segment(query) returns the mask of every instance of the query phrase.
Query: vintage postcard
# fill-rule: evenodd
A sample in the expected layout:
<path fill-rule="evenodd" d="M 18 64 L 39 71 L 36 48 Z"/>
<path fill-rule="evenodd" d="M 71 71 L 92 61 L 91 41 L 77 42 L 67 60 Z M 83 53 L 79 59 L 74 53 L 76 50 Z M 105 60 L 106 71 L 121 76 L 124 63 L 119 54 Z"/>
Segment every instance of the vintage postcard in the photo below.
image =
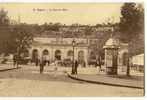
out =
<path fill-rule="evenodd" d="M 105 3 L 0 3 L 0 96 L 3 97 L 65 97 L 117 97 L 140 97 L 144 96 L 144 68 L 145 70 L 144 61 L 144 3 L 134 2 L 123 2 L 117 3 L 113 2 Z"/>

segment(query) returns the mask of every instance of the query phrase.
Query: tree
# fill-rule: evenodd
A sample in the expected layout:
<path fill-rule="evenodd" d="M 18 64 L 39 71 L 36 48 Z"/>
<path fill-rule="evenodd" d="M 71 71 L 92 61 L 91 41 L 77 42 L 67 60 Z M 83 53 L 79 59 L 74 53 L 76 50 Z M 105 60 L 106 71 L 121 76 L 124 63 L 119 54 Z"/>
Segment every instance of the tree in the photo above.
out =
<path fill-rule="evenodd" d="M 32 27 L 29 26 L 31 25 L 25 24 L 19 24 L 11 25 L 10 22 L 8 15 L 7 17 L 8 12 L 3 9 L 0 9 L 0 53 L 2 53 L 6 54 L 18 52 L 19 54 L 22 53 L 29 48 L 33 39 L 33 34 L 31 33 L 32 31 Z"/>
<path fill-rule="evenodd" d="M 13 52 L 11 53 L 17 52 L 20 56 L 20 54 L 25 52 L 30 46 L 32 42 L 33 38 L 33 33 L 32 35 L 31 30 L 29 26 L 27 25 L 21 24 L 16 25 L 14 26 L 11 34 L 11 38 L 8 43 L 8 48 L 11 48 L 9 52 Z"/>
<path fill-rule="evenodd" d="M 140 45 L 144 45 L 144 39 L 143 41 L 144 33 L 144 11 L 143 7 L 139 4 L 133 3 L 126 3 L 122 6 L 121 11 L 121 13 L 122 17 L 120 18 L 119 29 L 120 33 L 120 37 L 119 37 L 121 41 L 126 42 L 127 42 L 129 46 L 128 46 L 129 51 L 128 56 L 128 61 L 129 62 L 129 61 L 129 57 L 137 53 L 136 51 L 141 51 L 143 50 L 144 52 L 144 46 L 141 47 Z M 130 68 L 128 63 L 127 69 L 127 74 L 128 76 L 130 72 Z"/>
<path fill-rule="evenodd" d="M 10 35 L 10 30 L 9 19 L 7 15 L 8 12 L 3 9 L 0 9 L 0 46 L 1 44 L 0 49 L 0 53 L 4 53 L 6 51 L 7 43 L 9 39 Z"/>
<path fill-rule="evenodd" d="M 59 31 L 59 30 L 62 25 L 61 23 L 51 23 L 47 24 L 49 23 L 45 23 L 42 25 L 42 29 L 45 31 L 49 31 L 47 30 L 54 31 Z"/>
<path fill-rule="evenodd" d="M 92 35 L 93 31 L 94 32 L 92 27 L 88 25 L 89 26 L 86 26 L 84 31 L 85 35 L 85 36 L 89 36 Z"/>
<path fill-rule="evenodd" d="M 143 16 L 143 12 L 141 11 L 140 10 L 135 3 L 126 3 L 122 6 L 121 11 L 122 18 L 121 16 L 120 21 L 119 27 L 120 25 L 120 29 L 121 35 L 120 33 L 121 37 L 121 40 L 125 42 L 129 42 L 131 38 L 132 39 L 136 37 L 135 36 L 137 37 L 140 33 L 141 32 L 142 34 L 143 28 L 144 23 L 143 18 L 144 20 Z"/>
<path fill-rule="evenodd" d="M 89 40 L 89 37 L 92 36 L 93 31 L 94 32 L 91 26 L 87 25 L 84 30 L 84 35 L 86 36 L 87 42 L 88 44 Z"/>

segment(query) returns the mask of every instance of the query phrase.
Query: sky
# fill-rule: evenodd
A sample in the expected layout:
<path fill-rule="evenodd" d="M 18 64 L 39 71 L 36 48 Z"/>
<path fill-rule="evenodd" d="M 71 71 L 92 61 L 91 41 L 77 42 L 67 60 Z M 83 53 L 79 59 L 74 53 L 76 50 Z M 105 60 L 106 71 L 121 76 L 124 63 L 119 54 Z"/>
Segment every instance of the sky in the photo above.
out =
<path fill-rule="evenodd" d="M 3 8 L 8 11 L 8 15 L 10 19 L 18 21 L 19 17 L 20 19 L 20 21 L 23 22 L 30 24 L 42 24 L 46 22 L 48 23 L 52 22 L 53 23 L 59 22 L 63 24 L 67 24 L 68 25 L 76 23 L 87 25 L 87 24 L 94 25 L 99 23 L 99 24 L 107 22 L 110 17 L 110 22 L 119 22 L 120 16 L 121 16 L 120 11 L 120 9 L 123 4 L 124 3 L 1 3 L 0 6 L 0 8 Z"/>

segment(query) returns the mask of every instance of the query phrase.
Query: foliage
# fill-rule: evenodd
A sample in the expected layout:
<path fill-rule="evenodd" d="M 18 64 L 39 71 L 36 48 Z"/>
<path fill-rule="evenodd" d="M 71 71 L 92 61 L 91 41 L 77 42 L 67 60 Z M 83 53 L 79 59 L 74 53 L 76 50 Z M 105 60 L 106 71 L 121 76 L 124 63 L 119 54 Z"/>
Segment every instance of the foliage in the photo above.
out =
<path fill-rule="evenodd" d="M 84 31 L 86 36 L 90 36 L 93 32 L 93 30 L 91 26 L 86 26 Z"/>
<path fill-rule="evenodd" d="M 8 47 L 12 49 L 10 50 L 14 50 L 11 52 L 18 52 L 19 54 L 25 52 L 30 46 L 32 42 L 33 38 L 33 33 L 32 35 L 31 30 L 29 26 L 24 24 L 17 24 L 19 25 L 15 25 L 13 28 L 11 35 L 11 40 L 9 42 L 9 46 Z"/>
<path fill-rule="evenodd" d="M 7 11 L 6 11 L 3 9 L 1 9 L 0 12 L 0 53 L 4 52 L 8 49 L 6 49 L 10 34 L 10 30 L 9 19 L 7 15 Z"/>
<path fill-rule="evenodd" d="M 144 45 L 144 37 L 143 39 L 144 35 L 144 10 L 142 6 L 141 5 L 141 4 L 130 3 L 126 3 L 122 6 L 121 11 L 122 18 L 121 16 L 120 20 L 119 29 L 120 33 L 120 37 L 119 37 L 121 41 L 129 43 L 129 51 L 131 55 L 132 55 L 138 52 L 138 51 L 143 52 L 142 50 L 144 50 L 144 46 L 141 47 L 140 45 Z"/>
<path fill-rule="evenodd" d="M 9 13 L 3 9 L 1 9 L 0 12 L 0 46 L 1 44 L 0 49 L 0 53 L 4 53 L 7 54 L 16 52 L 20 53 L 25 51 L 28 47 L 29 48 L 30 45 L 33 38 L 33 35 L 30 33 L 34 30 L 31 29 L 33 28 L 29 26 L 31 25 L 23 24 L 18 24 L 12 25 L 11 26 L 10 21 L 7 15 Z"/>
<path fill-rule="evenodd" d="M 48 23 L 43 23 L 45 24 L 41 25 L 42 29 L 45 30 L 60 31 L 59 30 L 59 29 L 61 25 L 60 23 L 53 23 L 55 24 L 51 23 L 47 24 Z"/>

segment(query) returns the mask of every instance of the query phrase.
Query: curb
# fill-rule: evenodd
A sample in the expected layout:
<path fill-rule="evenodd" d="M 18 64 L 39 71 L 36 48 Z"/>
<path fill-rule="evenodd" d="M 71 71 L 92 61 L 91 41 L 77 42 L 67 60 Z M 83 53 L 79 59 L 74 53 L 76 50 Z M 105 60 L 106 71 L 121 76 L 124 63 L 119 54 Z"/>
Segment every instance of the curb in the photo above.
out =
<path fill-rule="evenodd" d="M 99 84 L 113 86 L 124 87 L 133 88 L 140 89 L 144 89 L 144 87 L 133 86 L 125 85 L 115 84 L 102 82 L 94 81 L 87 80 L 83 79 L 77 78 L 69 74 L 67 74 L 68 77 L 75 80 L 82 81 L 95 84 Z"/>
<path fill-rule="evenodd" d="M 1 70 L 0 71 L 1 72 L 8 71 L 9 70 L 20 69 L 22 67 L 17 67 L 19 68 L 9 68 Z"/>

